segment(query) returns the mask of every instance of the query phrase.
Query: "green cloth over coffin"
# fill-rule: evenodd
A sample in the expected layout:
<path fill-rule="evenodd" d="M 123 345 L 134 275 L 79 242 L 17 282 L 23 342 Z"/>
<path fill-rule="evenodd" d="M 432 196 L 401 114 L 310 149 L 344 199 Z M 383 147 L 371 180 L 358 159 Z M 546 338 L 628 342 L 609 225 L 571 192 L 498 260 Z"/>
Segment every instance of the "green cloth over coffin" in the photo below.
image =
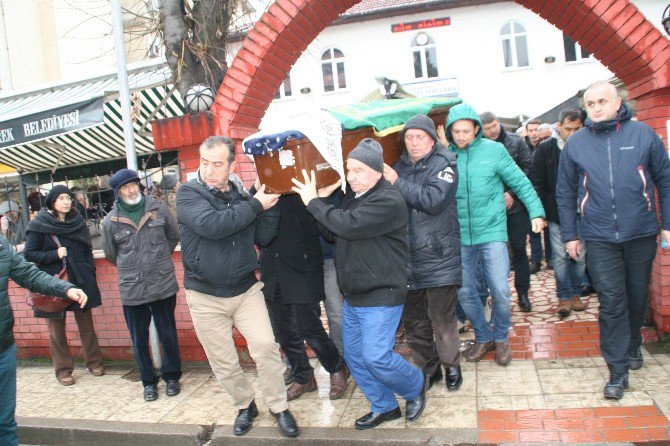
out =
<path fill-rule="evenodd" d="M 373 127 L 379 136 L 398 131 L 398 127 L 402 127 L 408 119 L 417 114 L 428 114 L 431 110 L 441 108 L 449 108 L 462 102 L 460 98 L 417 98 L 382 100 L 346 105 L 328 109 L 326 110 L 339 120 L 345 130 L 350 130 L 365 127 Z"/>

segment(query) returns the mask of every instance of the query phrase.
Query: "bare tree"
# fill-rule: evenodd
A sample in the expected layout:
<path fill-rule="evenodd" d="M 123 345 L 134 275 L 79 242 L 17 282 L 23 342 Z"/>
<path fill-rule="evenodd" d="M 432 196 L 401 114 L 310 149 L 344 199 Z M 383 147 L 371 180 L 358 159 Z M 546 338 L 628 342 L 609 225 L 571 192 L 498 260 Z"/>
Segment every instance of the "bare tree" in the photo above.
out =
<path fill-rule="evenodd" d="M 219 87 L 227 71 L 225 41 L 233 12 L 240 2 L 235 0 L 193 0 L 191 4 L 188 0 L 160 0 L 158 4 L 159 16 L 158 34 L 162 37 L 166 50 L 165 56 L 179 91 L 183 98 L 190 86 L 200 83 L 206 84 L 215 90 Z"/>

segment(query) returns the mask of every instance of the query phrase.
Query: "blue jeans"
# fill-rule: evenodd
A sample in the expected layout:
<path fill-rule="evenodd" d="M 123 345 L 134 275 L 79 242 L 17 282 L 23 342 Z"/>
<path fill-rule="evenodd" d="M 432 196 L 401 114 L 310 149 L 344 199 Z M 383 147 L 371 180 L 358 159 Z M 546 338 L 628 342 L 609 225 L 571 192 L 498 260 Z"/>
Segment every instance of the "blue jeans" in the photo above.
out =
<path fill-rule="evenodd" d="M 393 351 L 395 335 L 403 310 L 403 305 L 384 307 L 353 307 L 345 300 L 343 307 L 343 336 L 345 359 L 348 367 L 357 384 L 371 404 L 371 411 L 378 413 L 387 412 L 399 407 L 395 394 L 398 394 L 407 400 L 414 400 L 420 396 L 424 383 L 424 375 L 419 369 L 408 362 L 401 356 Z"/>
<path fill-rule="evenodd" d="M 9 348 L 0 352 L 0 445 L 7 446 L 14 446 L 18 445 L 17 426 L 15 418 L 16 398 L 16 345 L 12 344 Z"/>
<path fill-rule="evenodd" d="M 580 296 L 582 279 L 584 275 L 585 267 L 585 262 L 584 258 L 585 248 L 583 243 L 581 243 L 581 252 L 580 257 L 577 262 L 570 258 L 565 249 L 561 239 L 560 226 L 554 222 L 548 222 L 549 234 L 552 246 L 553 254 L 552 260 L 556 284 L 556 289 L 559 300 L 570 300 L 572 296 Z"/>
<path fill-rule="evenodd" d="M 508 283 L 509 267 L 509 260 L 506 243 L 502 242 L 492 242 L 461 247 L 463 279 L 463 284 L 459 296 L 459 301 L 475 332 L 476 342 L 483 343 L 493 340 L 497 342 L 504 342 L 508 340 L 508 331 L 511 325 L 510 302 L 510 292 Z M 484 274 L 484 278 L 489 288 L 493 301 L 492 315 L 493 333 L 490 325 L 485 318 L 484 307 L 478 292 L 479 288 L 477 266 L 481 261 Z"/>
<path fill-rule="evenodd" d="M 127 326 L 129 330 L 133 346 L 135 358 L 137 362 L 142 382 L 144 386 L 157 383 L 159 379 L 154 369 L 149 350 L 149 328 L 152 316 L 154 321 L 163 353 L 161 375 L 164 380 L 172 379 L 178 381 L 181 376 L 181 363 L 174 314 L 176 302 L 176 294 L 164 299 L 135 306 L 124 305 L 123 308 Z"/>

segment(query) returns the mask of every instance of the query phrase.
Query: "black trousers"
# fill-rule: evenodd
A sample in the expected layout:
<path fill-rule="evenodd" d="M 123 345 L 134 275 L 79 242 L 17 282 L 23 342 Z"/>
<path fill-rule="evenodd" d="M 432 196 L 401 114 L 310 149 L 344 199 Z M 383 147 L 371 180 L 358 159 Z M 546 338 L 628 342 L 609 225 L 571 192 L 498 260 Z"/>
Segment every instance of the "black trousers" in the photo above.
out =
<path fill-rule="evenodd" d="M 460 340 L 457 327 L 456 308 L 458 293 L 458 286 L 454 285 L 408 291 L 407 297 L 402 317 L 406 332 L 406 338 L 411 349 L 415 364 L 421 368 L 423 372 L 430 375 L 435 372 L 441 363 L 446 367 L 454 367 L 460 364 Z"/>
<path fill-rule="evenodd" d="M 641 329 L 648 303 L 648 290 L 653 260 L 656 253 L 656 236 L 635 239 L 621 243 L 613 243 L 586 241 L 586 260 L 593 285 L 597 290 L 600 307 L 599 320 L 601 353 L 612 373 L 626 373 L 629 367 L 629 352 L 635 352 L 641 345 Z"/>
<path fill-rule="evenodd" d="M 514 269 L 514 285 L 518 296 L 523 295 L 528 295 L 530 284 L 530 271 L 528 258 L 526 250 L 527 237 L 530 231 L 530 220 L 528 214 L 525 210 L 516 213 L 507 215 L 507 224 L 508 238 L 513 254 L 512 265 Z"/>
<path fill-rule="evenodd" d="M 321 311 L 319 303 L 299 304 L 284 304 L 282 300 L 281 291 L 278 283 L 273 301 L 265 300 L 275 336 L 293 369 L 293 376 L 298 384 L 307 384 L 313 373 L 305 348 L 304 342 L 307 341 L 316 354 L 320 362 L 327 371 L 332 374 L 340 370 L 344 364 L 344 359 L 333 342 L 328 336 L 320 319 Z"/>
<path fill-rule="evenodd" d="M 164 380 L 172 379 L 178 381 L 182 375 L 181 362 L 174 313 L 176 305 L 176 294 L 163 299 L 135 306 L 124 305 L 123 309 L 126 322 L 132 340 L 135 358 L 137 362 L 142 382 L 144 386 L 157 383 L 159 379 L 152 362 L 149 345 L 149 329 L 152 316 L 154 321 L 163 353 L 161 371 L 161 375 Z"/>

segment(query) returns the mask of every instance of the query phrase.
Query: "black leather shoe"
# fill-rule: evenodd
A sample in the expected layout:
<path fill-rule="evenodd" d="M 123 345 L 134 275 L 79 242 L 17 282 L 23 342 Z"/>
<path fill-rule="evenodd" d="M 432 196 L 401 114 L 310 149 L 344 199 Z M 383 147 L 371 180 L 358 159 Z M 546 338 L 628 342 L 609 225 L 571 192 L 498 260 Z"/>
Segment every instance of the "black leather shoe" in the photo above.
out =
<path fill-rule="evenodd" d="M 390 411 L 384 413 L 380 413 L 370 412 L 362 417 L 355 421 L 355 428 L 359 430 L 371 429 L 379 425 L 384 422 L 389 421 L 395 420 L 401 418 L 402 414 L 400 409 L 401 408 L 397 407 Z"/>
<path fill-rule="evenodd" d="M 170 397 L 178 395 L 180 392 L 180 385 L 178 380 L 167 379 L 166 384 L 166 395 Z"/>
<path fill-rule="evenodd" d="M 629 369 L 634 370 L 638 370 L 642 368 L 643 366 L 643 358 L 640 347 L 635 351 L 629 351 L 628 353 L 630 358 L 629 363 Z"/>
<path fill-rule="evenodd" d="M 156 400 L 158 397 L 157 385 L 155 384 L 149 384 L 144 387 L 143 396 L 145 401 L 148 402 Z"/>
<path fill-rule="evenodd" d="M 435 371 L 430 377 L 428 383 L 428 389 L 432 388 L 433 385 L 443 379 L 443 375 L 441 365 L 438 365 L 437 369 Z"/>
<path fill-rule="evenodd" d="M 604 388 L 604 397 L 608 399 L 621 399 L 624 395 L 624 390 L 628 388 L 628 373 L 611 373 L 610 379 Z"/>
<path fill-rule="evenodd" d="M 527 295 L 520 295 L 518 299 L 518 303 L 519 307 L 522 312 L 530 312 L 532 308 L 532 305 Z"/>
<path fill-rule="evenodd" d="M 254 400 L 252 401 L 248 407 L 239 411 L 233 426 L 233 433 L 238 436 L 246 434 L 250 430 L 252 426 L 253 421 L 258 415 L 258 410 Z"/>
<path fill-rule="evenodd" d="M 446 387 L 448 391 L 454 391 L 458 389 L 461 385 L 463 381 L 460 365 L 453 367 L 448 367 L 446 370 Z"/>
<path fill-rule="evenodd" d="M 595 289 L 590 285 L 584 285 L 581 287 L 581 291 L 580 296 L 582 297 L 586 297 L 590 295 L 591 294 L 595 293 Z"/>
<path fill-rule="evenodd" d="M 277 421 L 281 434 L 286 437 L 296 437 L 300 434 L 295 419 L 288 409 L 277 414 L 271 413 L 277 420 Z"/>
<path fill-rule="evenodd" d="M 421 415 L 425 408 L 427 400 L 426 393 L 428 386 L 428 378 L 427 375 L 424 379 L 424 383 L 421 394 L 416 399 L 406 402 L 406 407 L 405 416 L 408 421 L 414 421 L 418 419 Z"/>

